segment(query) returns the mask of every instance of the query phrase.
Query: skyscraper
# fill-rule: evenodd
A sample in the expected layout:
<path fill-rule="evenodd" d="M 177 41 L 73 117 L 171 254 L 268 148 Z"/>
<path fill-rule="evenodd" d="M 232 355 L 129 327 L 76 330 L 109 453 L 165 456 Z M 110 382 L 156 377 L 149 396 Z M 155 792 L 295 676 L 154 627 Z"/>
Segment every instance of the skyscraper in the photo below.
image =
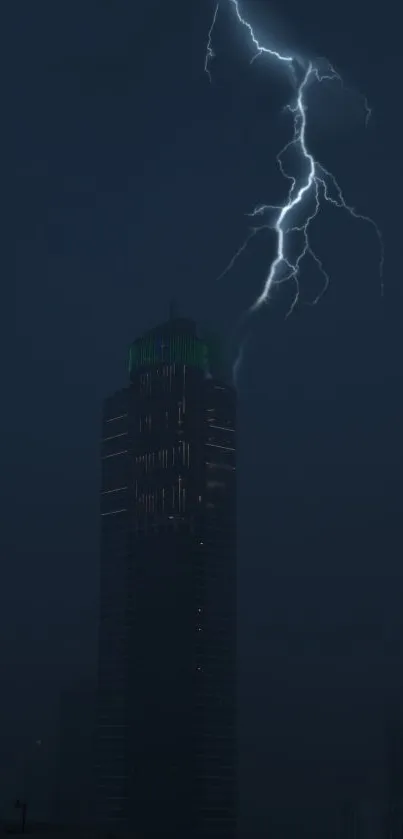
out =
<path fill-rule="evenodd" d="M 102 425 L 101 558 L 98 709 L 97 714 L 97 788 L 102 821 L 136 831 L 140 837 L 210 837 L 233 839 L 236 831 L 237 780 L 236 721 L 236 391 L 219 376 L 213 342 L 201 338 L 193 321 L 172 317 L 169 321 L 145 334 L 131 345 L 129 356 L 129 385 L 105 400 Z"/>

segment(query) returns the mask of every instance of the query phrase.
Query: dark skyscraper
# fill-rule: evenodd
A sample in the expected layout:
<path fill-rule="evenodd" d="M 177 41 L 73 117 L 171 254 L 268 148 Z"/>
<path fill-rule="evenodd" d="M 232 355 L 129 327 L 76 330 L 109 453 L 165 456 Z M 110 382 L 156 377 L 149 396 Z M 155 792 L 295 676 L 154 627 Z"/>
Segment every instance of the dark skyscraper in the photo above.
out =
<path fill-rule="evenodd" d="M 231 839 L 235 836 L 237 796 L 236 709 L 236 393 L 221 377 L 213 342 L 200 337 L 193 321 L 173 317 L 166 323 L 146 333 L 130 347 L 129 363 L 130 385 L 104 401 L 102 433 L 101 538 L 101 587 L 97 748 L 97 785 L 101 819 L 117 827 L 133 829 L 142 837 L 213 837 Z"/>

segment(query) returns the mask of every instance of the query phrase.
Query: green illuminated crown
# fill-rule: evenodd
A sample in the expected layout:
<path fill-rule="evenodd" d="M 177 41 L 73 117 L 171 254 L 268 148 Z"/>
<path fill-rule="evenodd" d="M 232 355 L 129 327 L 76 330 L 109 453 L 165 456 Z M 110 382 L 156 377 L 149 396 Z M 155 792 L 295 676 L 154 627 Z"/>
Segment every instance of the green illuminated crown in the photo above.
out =
<path fill-rule="evenodd" d="M 210 340 L 204 340 L 197 335 L 196 325 L 193 321 L 182 318 L 173 318 L 166 323 L 148 332 L 131 344 L 129 352 L 129 373 L 131 377 L 140 370 L 147 367 L 165 363 L 170 364 L 176 363 L 199 368 L 207 374 L 211 372 L 211 367 L 215 365 L 217 352 Z"/>

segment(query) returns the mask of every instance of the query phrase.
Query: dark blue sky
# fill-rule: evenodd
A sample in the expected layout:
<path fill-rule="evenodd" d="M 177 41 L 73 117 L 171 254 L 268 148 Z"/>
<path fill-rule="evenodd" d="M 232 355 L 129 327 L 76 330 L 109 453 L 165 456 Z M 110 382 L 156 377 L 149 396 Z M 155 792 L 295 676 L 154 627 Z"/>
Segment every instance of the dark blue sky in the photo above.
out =
<path fill-rule="evenodd" d="M 3 496 L 0 633 L 2 677 L 1 718 L 5 777 L 31 737 L 52 740 L 61 689 L 94 672 L 97 598 L 98 441 L 102 398 L 126 382 L 126 348 L 135 335 L 166 316 L 169 299 L 176 294 L 182 311 L 231 336 L 241 315 L 261 287 L 273 251 L 270 235 L 256 242 L 222 281 L 216 279 L 248 231 L 245 215 L 256 203 L 280 201 L 285 187 L 276 170 L 275 156 L 288 134 L 282 108 L 291 93 L 286 80 L 265 60 L 250 67 L 247 40 L 225 1 L 217 29 L 213 85 L 203 73 L 206 39 L 213 11 L 210 2 L 50 2 L 10 4 L 4 15 L 2 52 L 5 201 L 3 303 L 13 314 L 4 326 Z M 331 288 L 316 308 L 301 307 L 286 322 L 287 292 L 276 297 L 273 306 L 248 323 L 249 340 L 240 377 L 240 706 L 243 824 L 247 837 L 265 835 L 273 822 L 279 838 L 287 821 L 303 824 L 310 836 L 319 804 L 324 811 L 319 836 L 328 835 L 339 800 L 381 793 L 382 736 L 385 718 L 400 701 L 402 690 L 402 434 L 400 211 L 398 196 L 402 189 L 399 13 L 390 0 L 372 12 L 363 0 L 333 4 L 289 1 L 276 4 L 260 1 L 243 5 L 262 34 L 307 56 L 326 55 L 340 71 L 348 87 L 366 94 L 375 112 L 366 130 L 358 96 L 335 87 L 311 95 L 309 144 L 339 179 L 349 202 L 376 219 L 385 234 L 385 298 L 380 297 L 377 243 L 370 229 L 329 210 L 317 225 L 313 239 L 332 276 Z"/>

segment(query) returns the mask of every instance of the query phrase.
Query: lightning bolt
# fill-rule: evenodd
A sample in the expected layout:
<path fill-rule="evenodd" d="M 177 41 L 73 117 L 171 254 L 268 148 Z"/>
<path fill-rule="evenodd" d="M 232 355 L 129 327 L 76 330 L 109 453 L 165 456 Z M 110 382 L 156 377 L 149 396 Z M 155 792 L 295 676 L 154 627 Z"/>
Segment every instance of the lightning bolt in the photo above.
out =
<path fill-rule="evenodd" d="M 348 204 L 336 179 L 309 151 L 306 138 L 308 110 L 306 100 L 306 93 L 311 83 L 322 83 L 326 81 L 337 81 L 343 85 L 342 78 L 327 61 L 325 70 L 321 71 L 322 62 L 305 62 L 293 55 L 285 55 L 260 43 L 252 26 L 241 14 L 239 0 L 227 0 L 234 8 L 238 22 L 247 30 L 255 50 L 251 63 L 264 56 L 283 63 L 290 72 L 296 95 L 295 100 L 286 106 L 286 110 L 291 114 L 293 125 L 292 137 L 276 156 L 281 175 L 290 183 L 285 202 L 281 206 L 265 205 L 257 206 L 249 215 L 256 223 L 250 230 L 245 240 L 220 275 L 221 278 L 228 273 L 256 235 L 267 229 L 275 230 L 276 242 L 275 256 L 271 264 L 262 291 L 250 309 L 252 313 L 269 301 L 275 287 L 290 281 L 295 284 L 295 294 L 287 316 L 293 311 L 300 299 L 300 278 L 302 263 L 308 257 L 314 262 L 323 280 L 323 287 L 311 304 L 316 305 L 329 285 L 330 278 L 321 261 L 310 245 L 309 235 L 311 224 L 317 216 L 324 202 L 346 212 L 353 218 L 371 225 L 378 239 L 380 251 L 379 274 L 383 294 L 383 283 L 384 245 L 381 231 L 373 219 L 356 211 L 354 207 Z M 213 33 L 219 9 L 219 2 L 215 9 L 213 21 L 208 36 L 205 70 L 211 80 L 210 65 L 215 56 L 212 45 Z M 295 150 L 301 163 L 302 174 L 297 178 L 286 170 L 285 154 Z M 363 96 L 366 125 L 371 115 L 371 109 Z M 299 239 L 295 256 L 291 256 L 291 244 Z M 239 367 L 241 355 L 235 364 L 237 374 Z"/>
<path fill-rule="evenodd" d="M 208 34 L 208 36 L 206 52 L 204 69 L 209 78 L 211 84 L 212 79 L 211 74 L 209 67 L 210 63 L 215 58 L 215 53 L 212 45 L 212 41 L 213 31 L 215 26 L 219 8 L 219 3 L 217 3 L 215 9 L 212 22 Z"/>

